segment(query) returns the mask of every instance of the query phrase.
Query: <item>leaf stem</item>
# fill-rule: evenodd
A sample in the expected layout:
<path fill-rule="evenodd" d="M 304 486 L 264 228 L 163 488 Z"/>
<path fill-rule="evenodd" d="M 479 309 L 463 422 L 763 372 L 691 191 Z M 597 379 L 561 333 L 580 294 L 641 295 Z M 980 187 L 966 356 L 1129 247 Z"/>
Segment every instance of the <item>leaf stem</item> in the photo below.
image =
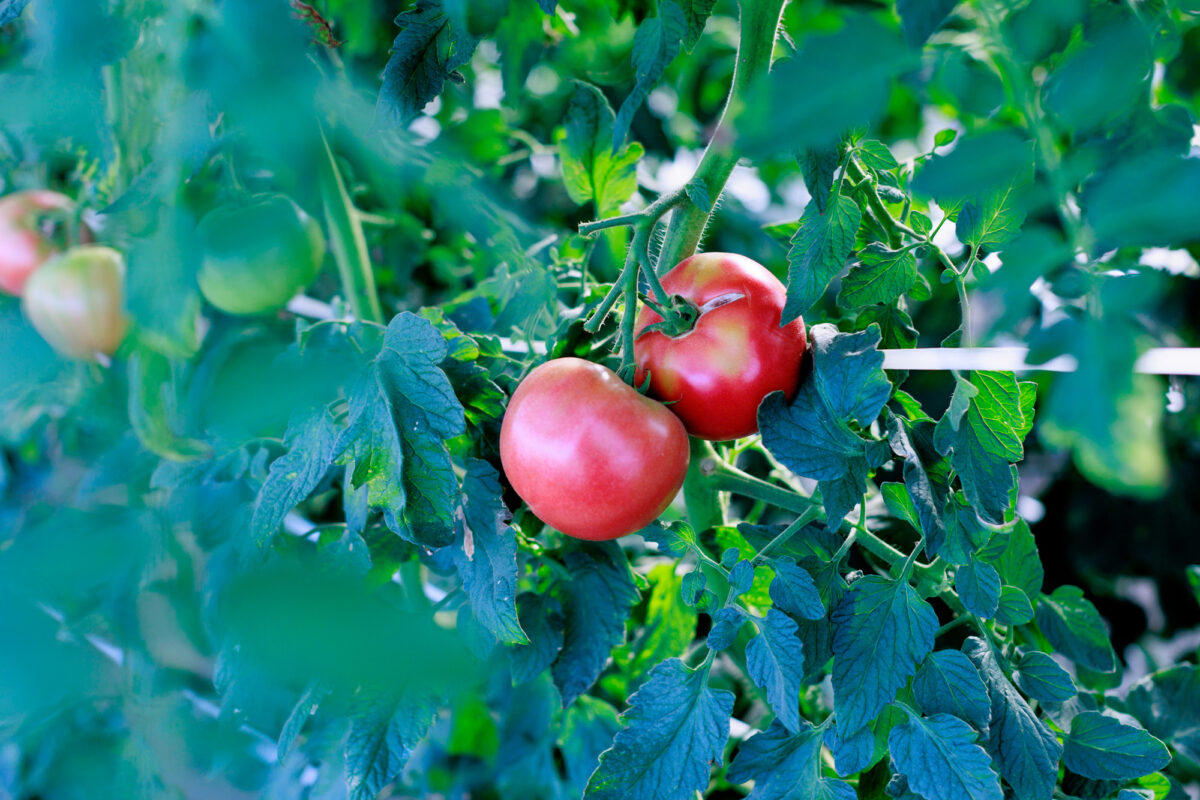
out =
<path fill-rule="evenodd" d="M 787 543 L 791 538 L 808 524 L 820 516 L 820 510 L 814 506 L 806 510 L 781 532 L 759 550 L 753 558 L 751 562 L 758 562 L 765 559 L 775 550 Z"/>
<path fill-rule="evenodd" d="M 939 627 L 935 633 L 935 640 L 944 634 L 964 624 L 971 622 L 971 617 L 968 615 L 960 615 L 949 622 Z"/>
<path fill-rule="evenodd" d="M 324 157 L 320 159 L 321 190 L 331 245 L 341 280 L 342 287 L 354 316 L 370 322 L 382 322 L 383 317 L 362 225 L 362 221 L 348 193 L 324 131 L 319 128 Z"/>

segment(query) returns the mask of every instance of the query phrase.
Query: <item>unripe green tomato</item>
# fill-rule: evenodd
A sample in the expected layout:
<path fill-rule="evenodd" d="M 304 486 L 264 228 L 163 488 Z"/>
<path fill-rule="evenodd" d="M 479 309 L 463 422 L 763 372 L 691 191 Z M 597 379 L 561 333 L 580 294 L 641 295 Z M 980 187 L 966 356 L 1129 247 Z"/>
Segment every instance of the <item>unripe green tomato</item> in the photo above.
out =
<path fill-rule="evenodd" d="M 201 220 L 198 230 L 203 253 L 201 266 L 197 276 L 200 289 L 207 301 L 220 310 L 237 315 L 252 315 L 272 312 L 283 308 L 289 300 L 313 282 L 319 272 L 326 247 L 325 239 L 318 224 L 288 197 L 280 194 L 258 194 L 215 209 Z"/>
<path fill-rule="evenodd" d="M 128 329 L 124 307 L 124 288 L 125 266 L 121 254 L 111 248 L 100 246 L 81 246 L 70 250 L 39 268 L 29 278 L 24 287 L 23 305 L 26 316 L 46 341 L 61 355 L 78 360 L 96 360 L 98 354 L 110 355 L 116 351 Z"/>

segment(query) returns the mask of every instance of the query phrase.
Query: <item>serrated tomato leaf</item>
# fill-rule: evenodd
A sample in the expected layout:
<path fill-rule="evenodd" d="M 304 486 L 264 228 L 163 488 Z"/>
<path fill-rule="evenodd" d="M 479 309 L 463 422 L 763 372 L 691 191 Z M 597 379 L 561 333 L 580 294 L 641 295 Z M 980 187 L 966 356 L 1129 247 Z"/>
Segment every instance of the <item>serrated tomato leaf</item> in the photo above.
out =
<path fill-rule="evenodd" d="M 911 586 L 878 576 L 867 576 L 853 583 L 833 612 L 833 675 L 834 707 L 840 729 L 846 734 L 856 732 L 876 717 L 914 673 L 918 665 L 932 651 L 938 620 L 933 608 L 918 596 Z"/>
<path fill-rule="evenodd" d="M 610 749 L 601 754 L 599 766 L 589 781 L 585 795 L 588 800 L 621 800 L 632 797 L 653 797 L 662 800 L 684 800 L 707 787 L 712 765 L 721 765 L 734 701 L 733 693 L 708 688 L 708 670 L 691 670 L 678 659 L 669 659 L 652 670 L 647 681 L 630 699 L 629 709 L 621 717 L 623 728 L 618 732 Z"/>

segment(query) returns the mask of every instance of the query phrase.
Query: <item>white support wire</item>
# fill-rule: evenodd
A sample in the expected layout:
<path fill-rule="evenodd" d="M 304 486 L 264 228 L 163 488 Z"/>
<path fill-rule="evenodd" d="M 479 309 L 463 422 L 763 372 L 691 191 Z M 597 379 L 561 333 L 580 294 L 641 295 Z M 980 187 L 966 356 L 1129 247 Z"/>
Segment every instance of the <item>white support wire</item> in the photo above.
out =
<path fill-rule="evenodd" d="M 1041 364 L 1028 362 L 1028 349 L 1021 347 L 976 347 L 968 348 L 882 349 L 885 369 L 916 371 L 998 371 L 1027 372 L 1031 371 L 1074 372 L 1078 366 L 1074 357 L 1067 355 L 1058 357 Z M 1200 376 L 1200 348 L 1169 347 L 1149 349 L 1136 361 L 1135 372 L 1161 375 Z M 287 309 L 294 314 L 312 319 L 329 320 L 335 317 L 332 307 L 327 303 L 299 294 L 288 303 Z M 548 351 L 545 342 L 526 342 L 500 336 L 501 348 L 508 353 L 518 355 L 531 352 L 542 356 Z"/>

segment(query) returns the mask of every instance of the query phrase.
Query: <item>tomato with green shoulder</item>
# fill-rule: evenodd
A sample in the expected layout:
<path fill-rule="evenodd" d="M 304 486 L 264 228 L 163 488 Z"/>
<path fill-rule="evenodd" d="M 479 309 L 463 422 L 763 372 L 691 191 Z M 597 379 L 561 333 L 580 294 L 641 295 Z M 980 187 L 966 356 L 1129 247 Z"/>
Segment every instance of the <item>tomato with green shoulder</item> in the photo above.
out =
<path fill-rule="evenodd" d="M 198 232 L 202 250 L 202 259 L 197 278 L 201 292 L 209 303 L 224 312 L 235 315 L 254 315 L 274 312 L 284 307 L 290 299 L 310 285 L 319 273 L 326 248 L 325 238 L 318 223 L 285 194 L 269 193 L 248 196 L 209 212 L 200 222 Z"/>
<path fill-rule="evenodd" d="M 124 304 L 125 263 L 120 253 L 108 247 L 89 245 L 74 248 L 43 265 L 30 276 L 24 287 L 23 306 L 26 316 L 37 331 L 58 353 L 72 359 L 94 361 L 113 354 L 123 341 L 128 325 Z"/>

